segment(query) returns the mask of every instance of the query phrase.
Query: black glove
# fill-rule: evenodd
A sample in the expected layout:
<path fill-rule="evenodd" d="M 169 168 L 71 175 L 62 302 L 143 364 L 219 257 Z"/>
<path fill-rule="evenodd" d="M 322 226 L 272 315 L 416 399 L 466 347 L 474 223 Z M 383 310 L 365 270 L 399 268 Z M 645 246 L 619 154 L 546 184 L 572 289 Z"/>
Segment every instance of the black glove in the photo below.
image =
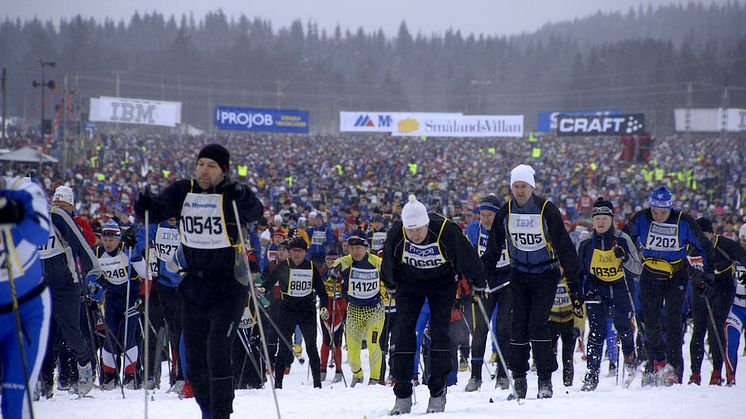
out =
<path fill-rule="evenodd" d="M 145 186 L 147 187 L 139 194 L 137 199 L 134 203 L 133 207 L 137 216 L 143 219 L 146 210 L 150 211 L 155 207 L 152 194 L 151 194 L 149 186 Z"/>
<path fill-rule="evenodd" d="M 25 213 L 24 206 L 15 200 L 10 200 L 3 197 L 0 200 L 0 224 L 16 224 L 20 222 L 24 219 Z"/>
<path fill-rule="evenodd" d="M 574 315 L 579 318 L 583 318 L 583 302 L 584 304 L 583 298 L 580 292 L 575 291 L 570 293 L 573 308 L 572 310 Z"/>
<path fill-rule="evenodd" d="M 121 242 L 126 246 L 131 247 L 135 247 L 135 246 L 137 242 L 136 238 L 136 234 L 134 230 L 134 227 L 133 227 L 123 231 L 121 237 Z"/>
<path fill-rule="evenodd" d="M 714 275 L 710 273 L 705 273 L 702 280 L 696 287 L 696 292 L 700 297 L 704 297 L 710 299 L 716 295 L 717 291 L 714 285 Z"/>
<path fill-rule="evenodd" d="M 250 197 L 251 191 L 248 186 L 238 183 L 234 183 L 227 186 L 225 190 L 227 197 L 235 201 L 242 201 L 247 199 Z"/>
<path fill-rule="evenodd" d="M 626 252 L 624 248 L 620 246 L 615 246 L 613 249 L 614 255 L 619 259 L 624 259 L 626 255 Z"/>

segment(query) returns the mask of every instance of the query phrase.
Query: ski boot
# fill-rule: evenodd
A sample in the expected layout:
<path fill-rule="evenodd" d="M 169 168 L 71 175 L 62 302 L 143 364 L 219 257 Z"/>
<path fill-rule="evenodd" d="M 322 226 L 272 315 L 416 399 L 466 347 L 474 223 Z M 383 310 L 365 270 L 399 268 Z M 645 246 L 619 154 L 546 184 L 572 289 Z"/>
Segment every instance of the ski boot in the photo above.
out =
<path fill-rule="evenodd" d="M 699 386 L 701 383 L 701 374 L 699 373 L 692 373 L 690 376 L 688 383 L 689 385 L 694 384 Z"/>
<path fill-rule="evenodd" d="M 726 386 L 729 387 L 735 386 L 736 382 L 735 375 L 734 373 L 728 372 L 726 375 L 727 379 Z"/>
<path fill-rule="evenodd" d="M 380 384 L 380 380 L 378 379 L 376 379 L 370 378 L 368 382 L 368 386 L 372 386 Z"/>
<path fill-rule="evenodd" d="M 585 376 L 581 390 L 585 392 L 595 391 L 598 385 L 598 374 L 588 371 Z"/>
<path fill-rule="evenodd" d="M 553 394 L 553 391 L 551 378 L 546 379 L 538 379 L 538 388 L 537 399 L 545 399 L 552 398 Z"/>
<path fill-rule="evenodd" d="M 336 371 L 332 381 L 332 383 L 337 383 L 344 380 L 343 372 L 342 371 Z"/>
<path fill-rule="evenodd" d="M 458 371 L 460 372 L 464 372 L 468 370 L 469 368 L 468 364 L 465 359 L 461 359 L 459 362 Z"/>
<path fill-rule="evenodd" d="M 628 388 L 631 383 L 637 375 L 637 371 L 638 363 L 634 354 L 624 357 L 624 366 L 623 366 L 625 374 L 625 378 L 623 384 L 624 388 Z"/>
<path fill-rule="evenodd" d="M 320 373 L 320 380 L 322 381 L 326 381 L 327 376 L 326 378 L 327 371 L 325 370 L 321 370 Z"/>
<path fill-rule="evenodd" d="M 446 400 L 446 389 L 443 389 L 440 396 L 436 397 L 430 396 L 429 401 L 426 412 L 429 413 L 439 413 L 444 412 L 445 408 Z"/>
<path fill-rule="evenodd" d="M 617 366 L 615 363 L 611 363 L 610 361 L 607 377 L 615 377 L 617 373 Z"/>
<path fill-rule="evenodd" d="M 76 394 L 81 397 L 85 396 L 93 389 L 94 385 L 93 370 L 92 364 L 90 361 L 83 365 L 77 364 L 78 376 L 79 376 L 76 388 Z"/>
<path fill-rule="evenodd" d="M 527 381 L 526 377 L 518 377 L 514 379 L 514 390 L 516 391 L 508 396 L 508 400 L 513 400 L 517 397 L 519 399 L 525 399 L 527 391 Z"/>
<path fill-rule="evenodd" d="M 507 377 L 499 376 L 497 376 L 495 384 L 495 388 L 500 388 L 501 390 L 505 390 L 509 389 L 510 385 L 509 381 Z"/>
<path fill-rule="evenodd" d="M 38 385 L 40 397 L 45 397 L 43 398 L 49 399 L 53 397 L 53 384 L 51 381 L 39 380 Z"/>
<path fill-rule="evenodd" d="M 411 412 L 412 402 L 412 396 L 405 398 L 396 398 L 395 404 L 389 414 L 390 416 L 394 416 L 398 415 L 407 414 Z"/>
<path fill-rule="evenodd" d="M 674 384 L 680 384 L 680 379 L 677 373 L 674 368 L 671 364 L 667 364 L 663 371 L 661 376 L 662 378 L 662 384 L 668 388 Z"/>
<path fill-rule="evenodd" d="M 363 377 L 359 377 L 353 376 L 350 385 L 351 388 L 355 387 L 356 385 L 363 382 L 364 380 L 364 378 Z"/>
<path fill-rule="evenodd" d="M 713 371 L 711 375 L 711 376 L 709 384 L 711 385 L 720 386 L 722 385 L 722 381 L 721 372 L 719 371 Z"/>
<path fill-rule="evenodd" d="M 171 386 L 167 392 L 180 393 L 183 388 L 185 384 L 185 380 L 176 380 L 172 386 Z"/>
<path fill-rule="evenodd" d="M 137 390 L 141 388 L 141 383 L 139 379 L 137 378 L 135 374 L 125 374 L 125 376 L 123 384 L 125 388 L 133 390 Z"/>
<path fill-rule="evenodd" d="M 481 387 L 482 382 L 480 378 L 475 377 L 471 377 L 468 382 L 465 388 L 465 392 L 471 392 L 478 391 Z"/>
<path fill-rule="evenodd" d="M 563 371 L 563 383 L 565 387 L 572 387 L 574 375 L 574 370 L 571 366 L 570 368 L 564 368 Z"/>

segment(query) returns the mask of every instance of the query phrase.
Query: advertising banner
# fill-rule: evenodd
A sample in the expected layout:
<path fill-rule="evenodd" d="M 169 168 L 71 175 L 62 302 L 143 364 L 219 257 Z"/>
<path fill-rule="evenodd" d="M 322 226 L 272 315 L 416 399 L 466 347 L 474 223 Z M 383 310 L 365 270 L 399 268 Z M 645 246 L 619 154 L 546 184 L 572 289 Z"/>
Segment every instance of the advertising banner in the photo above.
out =
<path fill-rule="evenodd" d="M 179 102 L 171 102 L 129 98 L 108 97 L 90 98 L 90 105 L 89 120 L 103 122 L 137 124 L 163 126 L 174 127 L 181 122 L 181 108 L 182 104 Z"/>
<path fill-rule="evenodd" d="M 418 120 L 426 118 L 444 117 L 461 116 L 461 113 L 434 113 L 412 112 L 363 112 L 340 112 L 340 132 L 390 132 L 394 131 L 399 121 L 410 118 Z"/>
<path fill-rule="evenodd" d="M 551 112 L 539 112 L 538 115 L 537 127 L 536 132 L 557 132 L 557 119 L 559 115 L 585 116 L 604 115 L 618 115 L 622 114 L 622 109 L 607 109 L 605 110 L 593 110 L 573 111 Z"/>
<path fill-rule="evenodd" d="M 223 130 L 234 130 L 245 131 L 291 133 L 304 134 L 309 133 L 309 112 L 300 110 L 280 109 L 248 108 L 224 106 L 216 106 L 214 114 L 214 123 L 217 128 Z"/>
<path fill-rule="evenodd" d="M 523 133 L 523 115 L 452 115 L 448 116 L 429 116 L 425 118 L 408 117 L 399 121 L 392 131 L 392 135 L 405 136 L 451 137 L 521 137 Z"/>
<path fill-rule="evenodd" d="M 746 131 L 746 109 L 742 109 L 730 108 L 726 109 L 718 108 L 674 108 L 675 126 L 676 131 L 681 132 L 739 132 Z"/>
<path fill-rule="evenodd" d="M 573 115 L 558 115 L 557 134 L 561 136 L 627 135 L 635 135 L 644 132 L 644 114 L 622 114 L 618 115 L 595 115 L 591 116 Z"/>

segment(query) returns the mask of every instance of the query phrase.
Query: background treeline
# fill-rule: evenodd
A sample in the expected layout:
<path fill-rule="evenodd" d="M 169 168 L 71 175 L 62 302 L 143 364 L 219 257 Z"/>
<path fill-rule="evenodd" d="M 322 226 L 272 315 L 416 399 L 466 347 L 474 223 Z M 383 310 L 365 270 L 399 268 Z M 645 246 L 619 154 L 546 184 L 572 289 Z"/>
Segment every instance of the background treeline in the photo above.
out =
<path fill-rule="evenodd" d="M 30 86 L 41 77 L 39 60 L 56 61 L 56 67 L 45 69 L 48 77 L 75 90 L 76 109 L 87 112 L 87 98 L 102 95 L 183 101 L 183 121 L 201 128 L 210 128 L 214 105 L 296 108 L 311 111 L 313 131 L 336 131 L 339 110 L 453 111 L 474 114 L 525 114 L 528 129 L 536 124 L 535 112 L 580 109 L 620 108 L 630 112 L 646 112 L 648 127 L 660 135 L 673 129 L 673 107 L 720 107 L 726 100 L 729 107 L 746 107 L 746 3 L 736 1 L 716 7 L 693 3 L 677 6 L 632 8 L 626 13 L 597 14 L 571 21 L 545 25 L 534 33 L 511 36 L 488 36 L 451 31 L 441 34 L 412 34 L 403 21 L 395 37 L 386 37 L 382 31 L 350 30 L 338 27 L 329 33 L 312 22 L 295 21 L 288 27 L 276 28 L 268 21 L 243 16 L 231 17 L 218 10 L 203 17 L 136 13 L 127 21 L 99 21 L 78 17 L 56 21 L 6 19 L 0 22 L 0 66 L 8 68 L 9 115 L 36 118 L 41 93 Z"/>

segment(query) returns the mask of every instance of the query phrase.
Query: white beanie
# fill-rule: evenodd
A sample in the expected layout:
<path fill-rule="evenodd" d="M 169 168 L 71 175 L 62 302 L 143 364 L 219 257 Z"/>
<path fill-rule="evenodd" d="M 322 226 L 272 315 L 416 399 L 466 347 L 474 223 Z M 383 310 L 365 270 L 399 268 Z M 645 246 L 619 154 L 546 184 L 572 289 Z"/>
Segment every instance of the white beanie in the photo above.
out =
<path fill-rule="evenodd" d="M 263 231 L 260 236 L 260 239 L 268 241 L 272 240 L 271 239 L 270 233 L 269 229 L 267 229 Z"/>
<path fill-rule="evenodd" d="M 402 222 L 405 228 L 417 228 L 429 224 L 429 217 L 425 206 L 416 199 L 415 195 L 409 195 L 408 199 L 408 203 L 403 206 L 401 216 Z"/>
<path fill-rule="evenodd" d="M 62 185 L 63 186 L 58 186 L 55 190 L 53 197 L 53 201 L 60 201 L 65 202 L 71 205 L 74 205 L 74 195 L 73 191 L 70 187 Z"/>
<path fill-rule="evenodd" d="M 511 174 L 511 178 L 510 182 L 511 188 L 514 183 L 518 181 L 522 181 L 527 183 L 535 189 L 535 184 L 534 175 L 535 171 L 531 166 L 527 165 L 521 164 L 512 169 Z"/>

